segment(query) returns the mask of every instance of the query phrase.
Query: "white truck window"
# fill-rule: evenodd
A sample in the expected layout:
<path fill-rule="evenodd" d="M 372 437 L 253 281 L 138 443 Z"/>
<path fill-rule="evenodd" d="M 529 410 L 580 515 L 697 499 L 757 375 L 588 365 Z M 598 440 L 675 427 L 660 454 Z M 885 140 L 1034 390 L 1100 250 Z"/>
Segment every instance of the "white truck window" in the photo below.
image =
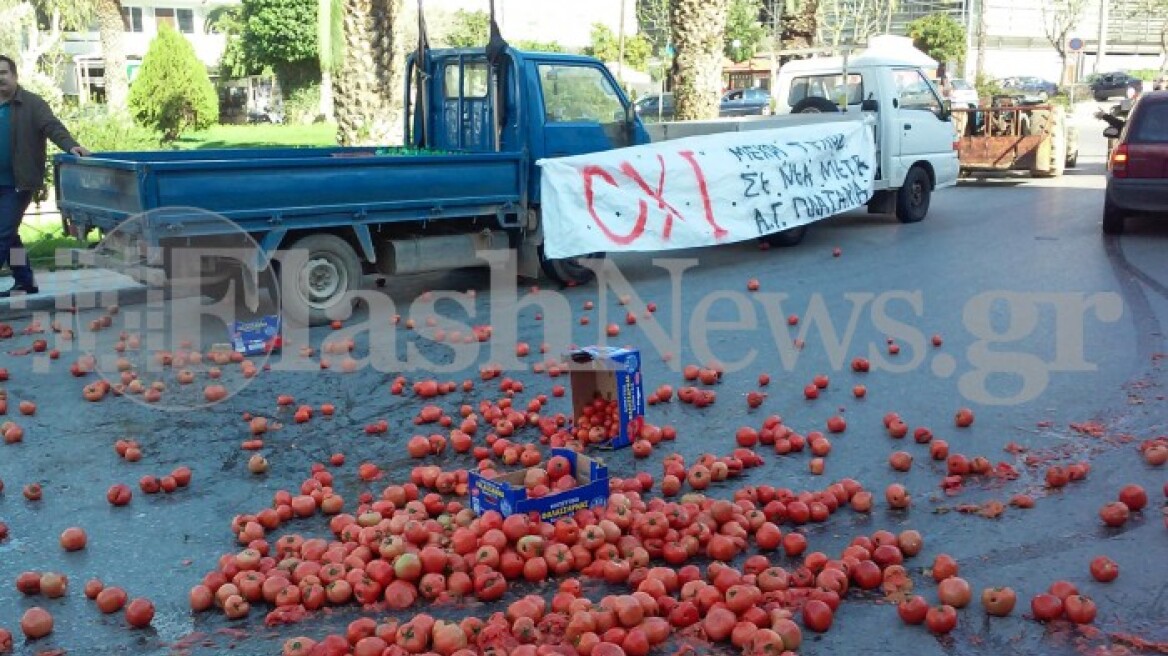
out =
<path fill-rule="evenodd" d="M 894 75 L 898 98 L 901 109 L 930 111 L 939 115 L 943 110 L 943 106 L 933 87 L 920 71 L 916 69 L 896 69 Z"/>
<path fill-rule="evenodd" d="M 864 97 L 862 76 L 858 74 L 848 74 L 846 90 L 842 84 L 842 74 L 832 74 L 830 75 L 802 76 L 793 78 L 787 100 L 788 107 L 793 107 L 801 101 L 809 97 L 822 97 L 837 104 L 842 94 L 846 91 L 849 105 L 859 105 Z"/>
<path fill-rule="evenodd" d="M 463 74 L 461 94 L 463 98 L 485 98 L 488 91 L 489 74 L 487 62 L 482 62 L 465 62 L 462 66 Z M 458 99 L 460 93 L 459 82 L 459 66 L 457 62 L 445 65 L 444 77 L 445 99 Z"/>
<path fill-rule="evenodd" d="M 546 65 L 539 65 L 540 79 L 545 108 L 546 120 L 550 122 L 580 122 L 606 124 L 622 120 L 624 108 L 614 87 L 597 67 L 576 65 Z"/>

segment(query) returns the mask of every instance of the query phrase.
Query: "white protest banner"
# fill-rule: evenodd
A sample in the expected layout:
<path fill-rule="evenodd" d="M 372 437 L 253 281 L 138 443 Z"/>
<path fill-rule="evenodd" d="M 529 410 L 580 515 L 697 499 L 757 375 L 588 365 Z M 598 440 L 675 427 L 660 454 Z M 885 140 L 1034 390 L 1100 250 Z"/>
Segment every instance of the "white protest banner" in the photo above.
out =
<path fill-rule="evenodd" d="M 862 206 L 870 199 L 876 166 L 874 142 L 870 126 L 862 119 L 713 134 L 563 158 L 540 160 L 544 248 L 548 258 L 564 258 L 595 252 L 654 251 L 687 248 L 743 241 L 802 225 Z"/>

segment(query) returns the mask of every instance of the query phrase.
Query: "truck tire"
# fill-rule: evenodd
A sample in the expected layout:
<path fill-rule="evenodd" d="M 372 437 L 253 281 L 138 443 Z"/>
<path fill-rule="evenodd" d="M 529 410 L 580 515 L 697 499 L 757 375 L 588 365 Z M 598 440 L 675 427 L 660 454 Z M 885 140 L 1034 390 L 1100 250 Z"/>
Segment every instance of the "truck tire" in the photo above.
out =
<path fill-rule="evenodd" d="M 1121 210 L 1112 203 L 1109 199 L 1105 199 L 1103 213 L 1102 230 L 1104 234 L 1111 235 L 1121 235 L 1124 231 L 1125 218 Z"/>
<path fill-rule="evenodd" d="M 307 258 L 297 270 L 293 270 L 282 262 L 279 271 L 282 309 L 284 313 L 297 320 L 312 326 L 330 323 L 330 314 L 343 315 L 334 309 L 346 302 L 349 293 L 361 286 L 361 264 L 357 253 L 349 243 L 340 237 L 329 234 L 314 234 L 303 237 L 291 245 L 290 252 L 306 251 Z"/>
<path fill-rule="evenodd" d="M 803 225 L 787 229 L 774 233 L 763 236 L 761 240 L 770 246 L 775 247 L 790 247 L 795 246 L 802 242 L 808 230 L 808 225 Z"/>
<path fill-rule="evenodd" d="M 606 256 L 602 253 L 596 253 L 578 257 L 558 259 L 550 259 L 546 257 L 542 243 L 539 247 L 539 258 L 540 266 L 545 275 L 553 281 L 566 286 L 575 286 L 588 283 L 595 278 L 594 270 L 582 264 L 580 260 L 593 259 L 601 259 Z"/>
<path fill-rule="evenodd" d="M 826 98 L 815 96 L 809 96 L 800 101 L 792 108 L 791 113 L 795 114 L 804 113 L 821 113 L 838 112 L 840 107 Z"/>
<path fill-rule="evenodd" d="M 906 175 L 903 185 L 897 190 L 896 215 L 900 223 L 914 223 L 923 220 L 927 214 L 931 198 L 931 185 L 928 173 L 920 166 L 913 166 Z"/>

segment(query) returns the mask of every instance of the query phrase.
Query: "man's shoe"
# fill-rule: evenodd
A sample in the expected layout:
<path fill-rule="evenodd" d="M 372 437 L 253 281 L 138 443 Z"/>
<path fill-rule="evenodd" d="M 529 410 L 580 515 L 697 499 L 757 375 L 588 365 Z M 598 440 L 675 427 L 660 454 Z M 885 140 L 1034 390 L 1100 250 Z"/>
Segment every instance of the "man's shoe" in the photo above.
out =
<path fill-rule="evenodd" d="M 35 286 L 28 286 L 30 287 L 16 286 L 4 291 L 0 291 L 0 298 L 8 298 L 14 295 L 20 295 L 35 294 L 39 293 L 39 287 Z"/>

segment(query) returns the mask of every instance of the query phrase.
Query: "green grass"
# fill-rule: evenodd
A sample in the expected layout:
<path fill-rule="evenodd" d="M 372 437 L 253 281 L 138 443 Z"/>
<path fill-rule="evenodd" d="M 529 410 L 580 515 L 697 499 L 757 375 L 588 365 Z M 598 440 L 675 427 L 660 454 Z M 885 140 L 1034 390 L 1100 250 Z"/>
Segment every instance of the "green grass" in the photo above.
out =
<path fill-rule="evenodd" d="M 201 149 L 290 147 L 336 146 L 336 127 L 332 122 L 307 125 L 288 125 L 268 124 L 246 125 L 217 125 L 206 131 L 192 134 L 181 138 L 175 143 L 179 149 Z"/>

